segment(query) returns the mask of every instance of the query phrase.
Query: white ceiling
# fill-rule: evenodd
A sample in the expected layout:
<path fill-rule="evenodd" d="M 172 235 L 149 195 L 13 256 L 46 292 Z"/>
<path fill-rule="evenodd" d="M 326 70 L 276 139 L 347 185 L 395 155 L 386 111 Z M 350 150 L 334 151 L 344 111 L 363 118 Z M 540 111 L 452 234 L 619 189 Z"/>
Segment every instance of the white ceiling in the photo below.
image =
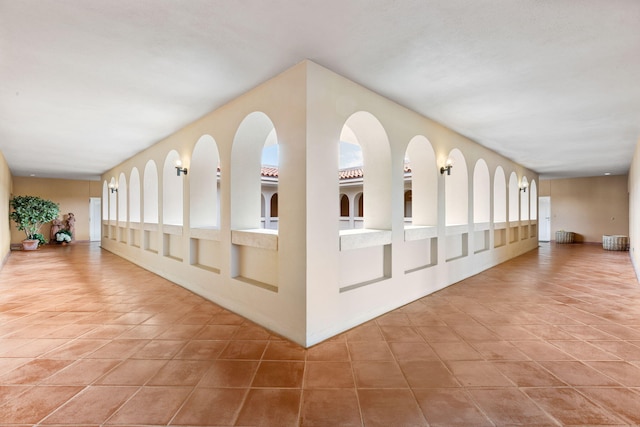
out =
<path fill-rule="evenodd" d="M 300 61 L 307 58 L 451 128 L 549 178 L 626 174 L 640 133 L 640 0 L 437 0 L 0 0 L 0 147 L 14 175 L 90 179 Z"/>

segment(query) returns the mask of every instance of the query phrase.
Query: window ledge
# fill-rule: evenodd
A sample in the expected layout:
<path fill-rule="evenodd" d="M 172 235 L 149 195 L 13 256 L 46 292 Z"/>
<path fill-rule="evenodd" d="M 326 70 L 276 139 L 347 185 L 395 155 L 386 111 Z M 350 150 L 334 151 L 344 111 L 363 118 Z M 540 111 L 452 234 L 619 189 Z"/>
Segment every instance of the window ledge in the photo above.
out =
<path fill-rule="evenodd" d="M 146 223 L 146 221 L 143 225 L 143 229 L 146 231 L 157 231 L 158 229 L 158 224 L 156 223 Z"/>
<path fill-rule="evenodd" d="M 246 246 L 277 251 L 278 249 L 278 231 L 269 229 L 248 229 L 244 230 L 232 230 L 231 233 L 232 243 L 237 245 Z"/>
<path fill-rule="evenodd" d="M 408 241 L 425 240 L 423 239 L 433 238 L 437 236 L 437 226 L 429 226 L 409 225 L 404 226 L 404 240 Z"/>
<path fill-rule="evenodd" d="M 163 224 L 162 231 L 163 229 L 163 233 L 167 234 L 176 235 L 182 235 L 183 233 L 183 226 L 179 225 Z"/>
<path fill-rule="evenodd" d="M 451 225 L 447 225 L 446 228 L 446 235 L 448 236 L 461 234 L 468 233 L 469 231 L 469 225 L 467 224 L 455 224 Z"/>
<path fill-rule="evenodd" d="M 340 250 L 342 251 L 363 248 L 386 245 L 391 243 L 392 238 L 392 234 L 391 230 L 363 229 L 352 229 L 348 230 L 340 230 Z"/>
<path fill-rule="evenodd" d="M 480 223 L 474 223 L 474 230 L 477 231 L 482 231 L 489 230 L 490 228 L 490 223 L 488 222 L 482 222 Z"/>
<path fill-rule="evenodd" d="M 220 241 L 220 230 L 217 228 L 212 228 L 199 227 L 197 228 L 190 228 L 190 237 L 200 239 L 207 240 Z"/>

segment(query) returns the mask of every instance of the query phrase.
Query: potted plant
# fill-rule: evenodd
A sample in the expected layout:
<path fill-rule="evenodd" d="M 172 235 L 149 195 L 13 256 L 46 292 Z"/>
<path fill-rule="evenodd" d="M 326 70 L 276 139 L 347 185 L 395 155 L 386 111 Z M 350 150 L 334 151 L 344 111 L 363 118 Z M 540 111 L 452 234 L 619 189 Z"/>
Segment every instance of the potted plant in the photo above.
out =
<path fill-rule="evenodd" d="M 35 250 L 42 243 L 46 243 L 44 236 L 39 232 L 42 225 L 58 217 L 59 211 L 59 206 L 54 202 L 34 196 L 15 196 L 10 201 L 10 205 L 13 210 L 9 215 L 11 220 L 16 223 L 18 230 L 25 232 L 26 238 L 23 242 L 23 250 Z"/>

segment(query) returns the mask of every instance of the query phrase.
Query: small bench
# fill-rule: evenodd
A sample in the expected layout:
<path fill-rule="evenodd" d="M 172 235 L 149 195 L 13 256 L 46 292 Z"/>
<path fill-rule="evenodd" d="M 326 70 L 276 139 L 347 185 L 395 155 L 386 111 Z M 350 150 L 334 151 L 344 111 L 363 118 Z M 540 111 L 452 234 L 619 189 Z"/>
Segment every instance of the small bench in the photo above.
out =
<path fill-rule="evenodd" d="M 606 250 L 621 251 L 629 251 L 629 240 L 628 236 L 620 235 L 604 235 L 602 240 L 603 244 L 603 248 Z"/>
<path fill-rule="evenodd" d="M 575 234 L 574 232 L 564 231 L 557 231 L 556 234 L 556 243 L 574 243 L 575 239 Z"/>

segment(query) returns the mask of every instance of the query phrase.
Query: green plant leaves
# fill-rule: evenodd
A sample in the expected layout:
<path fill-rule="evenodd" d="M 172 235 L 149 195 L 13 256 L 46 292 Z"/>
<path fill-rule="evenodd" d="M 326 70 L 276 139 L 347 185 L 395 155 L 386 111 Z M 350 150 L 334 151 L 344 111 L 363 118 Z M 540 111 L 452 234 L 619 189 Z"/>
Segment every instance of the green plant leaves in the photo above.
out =
<path fill-rule="evenodd" d="M 38 239 L 38 232 L 43 224 L 49 222 L 58 217 L 59 213 L 59 205 L 51 201 L 35 196 L 15 196 L 10 201 L 10 205 L 13 209 L 9 216 L 16 224 L 18 229 L 25 232 L 27 239 Z"/>

